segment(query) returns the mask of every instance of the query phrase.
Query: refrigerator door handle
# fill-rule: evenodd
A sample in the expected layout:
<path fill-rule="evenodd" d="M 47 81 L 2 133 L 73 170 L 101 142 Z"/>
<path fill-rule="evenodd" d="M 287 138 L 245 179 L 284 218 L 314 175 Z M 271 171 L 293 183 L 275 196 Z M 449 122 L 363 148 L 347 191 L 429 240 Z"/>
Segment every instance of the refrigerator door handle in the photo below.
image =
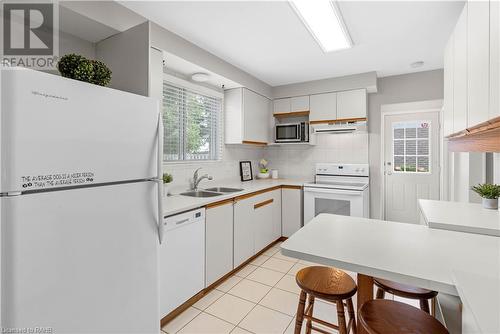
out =
<path fill-rule="evenodd" d="M 159 243 L 162 244 L 164 235 L 163 212 L 163 124 L 161 112 L 160 111 L 158 115 L 158 119 L 157 148 L 158 148 L 157 155 L 157 183 L 158 189 L 157 193 L 158 203 L 158 231 Z"/>

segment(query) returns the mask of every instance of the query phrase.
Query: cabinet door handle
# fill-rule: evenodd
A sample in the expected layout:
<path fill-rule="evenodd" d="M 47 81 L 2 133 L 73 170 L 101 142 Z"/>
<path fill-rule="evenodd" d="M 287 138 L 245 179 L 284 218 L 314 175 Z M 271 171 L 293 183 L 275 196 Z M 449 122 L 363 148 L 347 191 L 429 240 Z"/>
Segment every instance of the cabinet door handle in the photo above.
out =
<path fill-rule="evenodd" d="M 256 204 L 254 205 L 254 209 L 257 209 L 266 205 L 273 203 L 275 201 L 272 199 L 270 199 Z"/>

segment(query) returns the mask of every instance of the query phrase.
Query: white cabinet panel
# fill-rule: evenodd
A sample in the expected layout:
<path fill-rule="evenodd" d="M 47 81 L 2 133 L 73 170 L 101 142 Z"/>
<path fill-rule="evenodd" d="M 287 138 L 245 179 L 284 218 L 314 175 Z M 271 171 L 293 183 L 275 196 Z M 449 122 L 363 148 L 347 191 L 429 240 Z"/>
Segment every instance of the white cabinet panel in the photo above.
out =
<path fill-rule="evenodd" d="M 310 96 L 310 111 L 309 120 L 312 121 L 333 120 L 337 119 L 337 93 L 333 92 L 333 93 L 318 94 Z"/>
<path fill-rule="evenodd" d="M 233 203 L 231 202 L 226 204 L 206 209 L 206 239 L 205 243 L 206 253 L 206 286 L 210 285 L 232 270 L 233 268 Z"/>
<path fill-rule="evenodd" d="M 453 96 L 454 126 L 453 132 L 464 130 L 467 126 L 467 8 L 468 4 L 466 3 L 455 28 L 454 37 L 454 53 L 453 76 Z"/>
<path fill-rule="evenodd" d="M 489 119 L 500 116 L 500 1 L 490 1 L 490 100 L 489 113 L 488 117 Z"/>
<path fill-rule="evenodd" d="M 443 125 L 443 129 L 444 137 L 453 133 L 453 79 L 454 41 L 454 35 L 452 35 L 449 40 L 445 48 L 444 55 L 444 104 Z"/>
<path fill-rule="evenodd" d="M 269 99 L 262 96 L 247 89 L 243 88 L 243 124 L 244 130 L 243 139 L 244 141 L 269 142 L 269 133 L 267 125 L 269 121 Z"/>
<path fill-rule="evenodd" d="M 270 141 L 270 130 L 271 119 L 270 115 L 271 101 L 265 97 L 245 88 L 237 88 L 224 91 L 224 97 L 225 127 L 225 144 L 240 144 L 244 141 L 249 141 L 266 143 Z"/>
<path fill-rule="evenodd" d="M 367 113 L 366 106 L 366 89 L 359 89 L 357 90 L 343 91 L 337 93 L 337 119 L 365 118 Z"/>
<path fill-rule="evenodd" d="M 237 267 L 249 258 L 254 255 L 254 227 L 255 223 L 254 206 L 254 201 L 251 198 L 238 201 L 234 204 L 234 268 Z"/>
<path fill-rule="evenodd" d="M 236 201 L 234 205 L 234 267 L 238 266 L 254 255 L 279 237 L 281 233 L 281 189 L 270 191 L 244 199 Z"/>
<path fill-rule="evenodd" d="M 291 99 L 289 98 L 284 98 L 282 99 L 277 99 L 273 101 L 273 107 L 274 113 L 286 113 L 291 111 Z"/>
<path fill-rule="evenodd" d="M 292 97 L 290 100 L 290 108 L 291 112 L 305 111 L 309 111 L 310 106 L 309 103 L 309 96 L 301 96 L 297 97 Z"/>
<path fill-rule="evenodd" d="M 489 1 L 468 1 L 467 28 L 467 75 L 468 89 L 467 93 L 468 99 L 468 117 L 467 128 L 487 120 L 489 112 L 489 20 Z"/>
<path fill-rule="evenodd" d="M 285 237 L 290 237 L 294 233 L 300 229 L 302 224 L 302 191 L 299 189 L 294 189 L 282 188 L 282 235 Z"/>

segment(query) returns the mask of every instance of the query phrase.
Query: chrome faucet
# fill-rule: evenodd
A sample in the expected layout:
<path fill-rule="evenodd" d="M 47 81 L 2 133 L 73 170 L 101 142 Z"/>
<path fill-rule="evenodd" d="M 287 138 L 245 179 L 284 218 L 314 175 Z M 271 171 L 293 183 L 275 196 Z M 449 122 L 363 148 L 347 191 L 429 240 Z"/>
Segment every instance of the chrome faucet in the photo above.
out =
<path fill-rule="evenodd" d="M 193 181 L 191 190 L 196 191 L 198 190 L 198 186 L 200 182 L 204 179 L 213 180 L 213 177 L 208 175 L 209 174 L 205 174 L 200 177 L 198 177 L 198 171 L 202 168 L 199 168 L 195 170 L 193 177 Z"/>

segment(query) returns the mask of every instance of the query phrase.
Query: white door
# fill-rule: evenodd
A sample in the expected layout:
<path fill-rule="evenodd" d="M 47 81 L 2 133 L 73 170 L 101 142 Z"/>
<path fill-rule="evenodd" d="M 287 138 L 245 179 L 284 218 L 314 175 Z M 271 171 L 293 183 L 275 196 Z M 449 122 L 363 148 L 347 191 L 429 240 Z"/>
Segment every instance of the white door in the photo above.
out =
<path fill-rule="evenodd" d="M 333 189 L 309 187 L 304 187 L 304 224 L 309 223 L 313 218 L 322 213 L 369 218 L 367 214 L 364 211 L 364 192 L 355 190 Z"/>
<path fill-rule="evenodd" d="M 418 199 L 439 199 L 439 115 L 437 110 L 430 112 L 422 112 L 386 115 L 384 117 L 384 137 L 385 193 L 385 220 L 413 223 L 418 223 Z"/>
<path fill-rule="evenodd" d="M 139 182 L 126 184 L 48 192 L 1 198 L 2 217 L 1 292 L 2 327 L 15 328 L 51 327 L 55 333 L 159 333 L 158 248 L 159 242 L 157 230 L 156 201 L 156 185 L 152 182 Z"/>

